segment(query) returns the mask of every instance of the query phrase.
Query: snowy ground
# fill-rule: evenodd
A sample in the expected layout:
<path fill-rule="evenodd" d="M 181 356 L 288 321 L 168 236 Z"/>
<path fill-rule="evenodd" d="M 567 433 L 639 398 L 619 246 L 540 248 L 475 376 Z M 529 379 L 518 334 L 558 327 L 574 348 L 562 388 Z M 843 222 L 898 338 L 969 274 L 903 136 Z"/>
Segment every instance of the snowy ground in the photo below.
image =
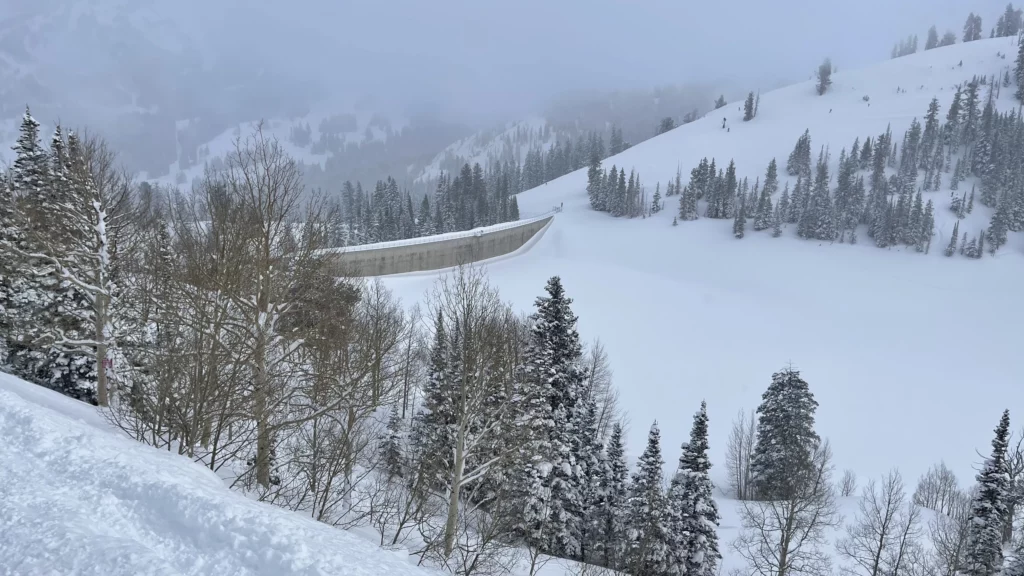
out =
<path fill-rule="evenodd" d="M 1024 357 L 1019 350 L 1019 331 L 1024 319 L 1018 288 L 1024 280 L 1024 236 L 1015 234 L 997 256 L 978 261 L 941 256 L 954 220 L 947 207 L 949 191 L 925 193 L 936 203 L 936 236 L 928 256 L 904 249 L 880 250 L 864 239 L 856 246 L 797 240 L 792 226 L 778 239 L 748 230 L 747 239 L 733 239 L 731 221 L 701 219 L 671 227 L 677 198 L 670 199 L 668 210 L 650 219 L 616 219 L 588 208 L 585 169 L 518 196 L 524 218 L 564 202 L 564 209 L 534 247 L 524 255 L 487 265 L 490 279 L 517 308 L 530 311 L 548 276 L 560 274 L 578 315 L 583 338 L 604 340 L 631 424 L 628 449 L 634 457 L 642 451 L 650 422 L 659 420 L 668 468 L 673 468 L 701 399 L 708 402 L 714 480 L 722 483 L 725 445 L 730 423 L 739 409 L 754 409 L 774 372 L 790 361 L 803 372 L 819 402 L 817 431 L 832 442 L 838 469 L 851 468 L 863 479 L 899 466 L 910 489 L 929 466 L 944 459 L 964 484 L 972 481 L 978 450 L 986 449 L 1002 409 L 1024 406 Z M 761 177 L 772 156 L 779 159 L 780 169 L 800 134 L 810 127 L 814 152 L 826 143 L 832 150 L 833 171 L 841 148 L 884 131 L 889 123 L 898 142 L 914 117 L 922 117 L 933 95 L 941 99 L 943 118 L 956 85 L 978 75 L 1003 74 L 1017 50 L 1012 39 L 994 39 L 938 49 L 861 70 L 835 73 L 832 91 L 818 98 L 810 81 L 761 95 L 758 118 L 744 124 L 736 102 L 698 121 L 642 143 L 603 163 L 638 169 L 650 197 L 656 182 L 666 183 L 682 166 L 684 182 L 702 156 L 715 157 L 722 167 L 734 157 L 740 177 Z M 387 277 L 385 282 L 409 303 L 420 300 L 437 275 Z M 960 225 L 973 235 L 987 225 L 990 212 L 980 207 Z M 1016 106 L 1005 89 L 999 106 Z M 723 115 L 732 130 L 721 129 Z"/>
<path fill-rule="evenodd" d="M 198 574 L 223 575 L 345 575 L 349 576 L 408 575 L 429 573 L 408 563 L 406 555 L 385 551 L 360 537 L 230 491 L 217 476 L 187 459 L 142 445 L 111 429 L 94 408 L 0 373 L 0 527 L 0 574 L 21 575 L 72 574 L 113 576 Z"/>

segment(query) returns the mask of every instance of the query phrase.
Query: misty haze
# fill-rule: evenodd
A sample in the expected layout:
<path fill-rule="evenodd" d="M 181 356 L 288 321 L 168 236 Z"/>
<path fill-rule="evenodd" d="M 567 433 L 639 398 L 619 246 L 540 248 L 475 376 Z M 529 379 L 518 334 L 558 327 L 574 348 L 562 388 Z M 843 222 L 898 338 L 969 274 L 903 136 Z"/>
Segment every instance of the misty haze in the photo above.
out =
<path fill-rule="evenodd" d="M 0 0 L 0 574 L 232 575 L 813 576 L 1024 576 L 1024 303 L 1024 6 L 995 0 L 692 3 L 675 1 L 265 0 Z"/>

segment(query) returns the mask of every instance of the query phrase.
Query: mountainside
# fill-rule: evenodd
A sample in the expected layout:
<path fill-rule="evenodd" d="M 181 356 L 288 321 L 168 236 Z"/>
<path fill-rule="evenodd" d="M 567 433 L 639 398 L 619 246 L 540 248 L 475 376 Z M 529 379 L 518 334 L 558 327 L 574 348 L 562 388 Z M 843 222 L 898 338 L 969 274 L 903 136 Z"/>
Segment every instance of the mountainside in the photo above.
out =
<path fill-rule="evenodd" d="M 708 401 L 713 477 L 724 486 L 724 455 L 729 426 L 739 409 L 753 410 L 772 373 L 790 363 L 802 371 L 819 403 L 817 430 L 832 442 L 837 466 L 874 478 L 897 465 L 907 479 L 915 479 L 932 464 L 944 459 L 965 483 L 973 477 L 972 466 L 1002 408 L 1024 402 L 1019 380 L 1024 364 L 1012 335 L 1024 320 L 1019 301 L 1024 237 L 1013 233 L 998 254 L 978 260 L 942 257 L 956 217 L 949 209 L 948 175 L 940 191 L 923 193 L 936 204 L 935 227 L 929 255 L 899 245 L 880 251 L 864 236 L 856 246 L 798 239 L 791 223 L 776 240 L 769 230 L 734 239 L 730 221 L 701 219 L 672 226 L 678 197 L 668 198 L 667 210 L 644 219 L 613 218 L 589 208 L 585 168 L 518 196 L 524 218 L 564 202 L 564 210 L 529 253 L 487 266 L 490 278 L 518 309 L 527 310 L 548 276 L 561 275 L 580 320 L 581 336 L 605 342 L 632 426 L 628 448 L 634 457 L 642 451 L 646 428 L 654 419 L 660 422 L 665 446 L 679 446 L 688 430 L 689 416 L 703 398 Z M 819 97 L 809 81 L 761 95 L 757 117 L 743 123 L 742 103 L 733 103 L 701 119 L 637 145 L 602 163 L 638 171 L 650 200 L 656 182 L 664 186 L 681 169 L 684 175 L 704 157 L 717 159 L 720 167 L 735 159 L 739 179 L 763 177 L 772 157 L 780 162 L 780 187 L 796 183 L 782 168 L 798 137 L 809 128 L 815 155 L 822 146 L 831 150 L 833 175 L 840 149 L 891 129 L 897 142 L 914 118 L 922 118 L 934 95 L 945 113 L 956 87 L 976 76 L 1001 76 L 1012 64 L 1017 45 L 1011 38 L 964 43 L 889 61 L 867 69 L 836 72 L 831 90 Z M 410 302 L 419 301 L 435 275 L 386 278 L 387 284 Z M 973 235 L 988 226 L 991 210 L 978 205 L 959 226 Z M 1004 111 L 1018 107 L 1006 88 L 996 106 Z M 959 189 L 969 191 L 976 179 L 970 177 Z"/>
<path fill-rule="evenodd" d="M 0 432 L 5 440 L 0 445 L 0 479 L 5 491 L 0 503 L 0 563 L 9 574 L 171 575 L 176 574 L 330 574 L 358 576 L 431 574 L 412 565 L 403 554 L 385 551 L 353 534 L 268 504 L 259 503 L 228 489 L 217 475 L 184 457 L 144 446 L 111 427 L 95 408 L 0 373 Z"/>

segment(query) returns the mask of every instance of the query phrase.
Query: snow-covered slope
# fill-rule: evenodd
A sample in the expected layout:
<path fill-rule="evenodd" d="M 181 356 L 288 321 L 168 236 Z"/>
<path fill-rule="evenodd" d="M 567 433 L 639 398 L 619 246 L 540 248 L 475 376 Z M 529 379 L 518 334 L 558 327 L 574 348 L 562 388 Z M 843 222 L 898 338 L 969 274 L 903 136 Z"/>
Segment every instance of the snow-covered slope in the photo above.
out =
<path fill-rule="evenodd" d="M 416 175 L 415 181 L 437 178 L 440 172 L 465 163 L 487 165 L 490 160 L 503 161 L 507 159 L 521 165 L 531 147 L 545 151 L 555 143 L 556 134 L 548 128 L 548 122 L 539 116 L 524 120 L 507 123 L 499 129 L 483 130 L 452 143 L 434 157 L 431 162 Z"/>
<path fill-rule="evenodd" d="M 871 478 L 898 466 L 910 484 L 932 464 L 944 459 L 964 482 L 971 481 L 977 450 L 986 447 L 1003 408 L 1024 406 L 1024 355 L 1020 354 L 1018 332 L 1024 321 L 1019 289 L 1024 279 L 1024 237 L 1015 234 L 997 256 L 976 260 L 941 257 L 954 221 L 946 207 L 949 191 L 925 193 L 936 202 L 936 235 L 928 256 L 901 248 L 881 250 L 868 243 L 825 245 L 796 238 L 792 225 L 780 239 L 749 231 L 742 241 L 732 237 L 731 222 L 703 219 L 671 226 L 676 198 L 665 212 L 648 219 L 617 219 L 589 210 L 584 169 L 518 196 L 524 218 L 564 202 L 564 209 L 532 251 L 488 266 L 490 278 L 518 308 L 528 311 L 550 275 L 562 275 L 585 339 L 600 337 L 606 344 L 631 425 L 629 448 L 634 457 L 642 451 L 647 429 L 655 419 L 661 426 L 667 462 L 673 467 L 699 401 L 708 400 L 713 478 L 724 483 L 724 451 L 730 423 L 740 408 L 755 409 L 772 373 L 790 362 L 801 370 L 820 404 L 817 429 L 832 442 L 837 466 Z M 681 166 L 685 178 L 702 157 L 736 160 L 740 177 L 761 177 L 773 156 L 783 164 L 800 134 L 809 127 L 814 150 L 829 145 L 834 165 L 841 147 L 885 131 L 890 124 L 897 140 L 936 95 L 946 110 L 956 85 L 978 75 L 1003 74 L 1016 50 L 1012 39 L 994 39 L 933 50 L 864 69 L 836 72 L 832 91 L 819 98 L 808 81 L 762 95 L 758 117 L 744 124 L 736 102 L 702 119 L 642 143 L 603 163 L 637 169 L 650 194 L 656 182 L 666 183 Z M 390 277 L 385 281 L 408 301 L 421 300 L 433 277 Z M 988 224 L 989 212 L 978 207 L 960 227 L 974 234 Z M 1016 106 L 1005 89 L 999 106 Z M 724 115 L 731 130 L 721 129 Z"/>
<path fill-rule="evenodd" d="M 0 373 L 0 525 L 0 574 L 176 575 L 181 574 L 253 575 L 322 574 L 361 576 L 427 574 L 401 554 L 385 551 L 353 534 L 267 504 L 258 503 L 228 489 L 218 476 L 182 457 L 139 444 L 110 428 L 94 408 Z"/>

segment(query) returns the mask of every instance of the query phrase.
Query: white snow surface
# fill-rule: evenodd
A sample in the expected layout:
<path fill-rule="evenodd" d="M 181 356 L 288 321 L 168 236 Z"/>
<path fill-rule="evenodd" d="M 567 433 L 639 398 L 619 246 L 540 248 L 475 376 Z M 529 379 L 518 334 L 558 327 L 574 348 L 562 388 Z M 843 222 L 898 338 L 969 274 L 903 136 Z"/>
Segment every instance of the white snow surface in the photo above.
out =
<path fill-rule="evenodd" d="M 671 226 L 678 199 L 669 197 L 666 211 L 647 219 L 616 219 L 588 208 L 585 169 L 518 195 L 522 214 L 535 215 L 563 202 L 565 207 L 531 249 L 520 256 L 486 264 L 490 280 L 517 309 L 530 312 L 548 277 L 560 274 L 578 316 L 581 337 L 604 341 L 630 425 L 627 447 L 633 458 L 642 452 L 650 423 L 659 421 L 667 472 L 672 472 L 702 398 L 708 402 L 713 480 L 724 485 L 725 446 L 731 422 L 740 409 L 754 410 L 773 373 L 790 362 L 803 373 L 819 404 L 816 429 L 832 442 L 837 469 L 852 468 L 861 478 L 878 476 L 897 466 L 911 489 L 926 468 L 944 459 L 964 485 L 972 483 L 978 451 L 985 453 L 1002 409 L 1024 407 L 1024 354 L 1020 354 L 1020 328 L 1024 322 L 1019 290 L 1024 280 L 1024 236 L 1015 233 L 997 255 L 977 260 L 942 255 L 955 219 L 948 209 L 949 190 L 924 194 L 936 207 L 936 235 L 927 256 L 906 248 L 878 249 L 861 229 L 859 245 L 827 245 L 797 238 L 791 225 L 780 239 L 749 229 L 743 241 L 732 237 L 732 221 L 702 219 Z M 716 158 L 721 168 L 735 158 L 739 177 L 762 177 L 771 158 L 777 158 L 783 181 L 785 161 L 799 136 L 809 127 L 815 154 L 822 145 L 830 146 L 833 175 L 841 148 L 850 146 L 856 137 L 878 136 L 890 123 L 897 143 L 914 118 L 922 118 L 933 95 L 940 98 L 943 119 L 956 86 L 974 75 L 1000 75 L 1013 64 L 1014 39 L 995 39 L 955 45 L 885 62 L 867 69 L 836 72 L 831 92 L 818 97 L 812 80 L 761 95 L 758 117 L 744 124 L 738 102 L 634 147 L 602 163 L 637 170 L 650 196 L 657 181 L 664 185 L 681 166 L 684 184 L 701 157 Z M 422 300 L 437 275 L 386 277 L 385 282 L 409 304 Z M 991 211 L 978 205 L 960 225 L 973 236 L 987 226 Z M 1016 107 L 1011 88 L 1003 90 L 1000 108 Z M 731 131 L 721 129 L 723 115 Z"/>
<path fill-rule="evenodd" d="M 0 472 L 0 574 L 21 575 L 68 574 L 115 576 L 120 575 L 335 575 L 360 576 L 428 574 L 410 563 L 406 554 L 386 551 L 356 535 L 230 491 L 214 473 L 182 457 L 140 444 L 111 428 L 96 409 L 7 375 L 0 376 Z"/>

